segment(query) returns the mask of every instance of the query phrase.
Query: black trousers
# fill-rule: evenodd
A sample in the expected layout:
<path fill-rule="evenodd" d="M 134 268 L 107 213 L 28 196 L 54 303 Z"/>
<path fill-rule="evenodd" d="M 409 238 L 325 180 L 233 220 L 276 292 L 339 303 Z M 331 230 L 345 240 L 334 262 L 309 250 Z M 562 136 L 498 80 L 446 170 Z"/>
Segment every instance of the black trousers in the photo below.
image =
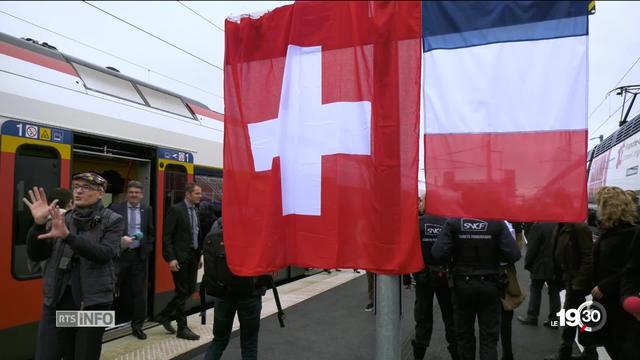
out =
<path fill-rule="evenodd" d="M 456 339 L 458 346 L 458 355 L 461 360 L 474 360 L 476 352 L 475 321 L 477 316 L 479 328 L 480 360 L 497 360 L 497 345 L 500 328 L 501 305 L 499 295 L 497 277 L 491 275 L 482 277 L 476 276 L 455 276 L 453 297 L 454 301 L 454 322 L 456 330 Z"/>
<path fill-rule="evenodd" d="M 610 299 L 601 301 L 607 313 L 607 321 L 606 325 L 609 329 L 609 335 L 604 345 L 605 349 L 612 360 L 624 360 L 637 358 L 640 345 L 640 322 L 622 308 L 621 303 L 621 299 L 613 297 Z"/>
<path fill-rule="evenodd" d="M 437 298 L 445 328 L 445 337 L 449 345 L 448 348 L 453 358 L 457 352 L 457 348 L 455 336 L 452 299 L 451 293 L 445 273 L 426 270 L 415 275 L 416 283 L 416 297 L 414 309 L 415 329 L 415 339 L 412 343 L 414 356 L 415 359 L 422 359 L 430 342 L 433 330 L 433 316 L 434 294 Z"/>
<path fill-rule="evenodd" d="M 513 310 L 506 311 L 503 307 L 501 310 L 501 316 L 500 337 L 502 352 L 502 360 L 510 360 L 514 358 L 513 354 L 512 345 L 512 322 L 514 314 Z"/>
<path fill-rule="evenodd" d="M 147 307 L 147 260 L 139 257 L 139 251 L 144 251 L 144 249 L 134 249 L 123 252 L 120 258 L 119 265 L 118 286 L 119 284 L 119 296 L 115 304 L 116 315 L 121 320 L 130 318 L 132 328 L 141 328 L 146 317 Z"/>
<path fill-rule="evenodd" d="M 56 327 L 56 310 L 79 310 L 79 306 L 75 302 L 70 290 L 66 290 L 57 306 L 53 307 L 43 306 L 43 314 L 38 329 L 38 335 L 35 360 L 57 360 L 61 359 L 68 360 L 99 360 L 102 346 L 102 337 L 106 328 L 96 328 L 92 327 L 78 328 Z M 106 304 L 87 307 L 83 310 L 109 310 L 112 304 Z"/>
<path fill-rule="evenodd" d="M 187 322 L 184 308 L 186 301 L 195 291 L 196 287 L 198 264 L 198 257 L 195 250 L 192 250 L 188 258 L 181 262 L 179 262 L 180 270 L 176 272 L 172 272 L 173 281 L 175 286 L 175 291 L 174 296 L 161 313 L 157 316 L 161 319 L 170 319 L 175 318 L 179 329 L 187 328 Z"/>
<path fill-rule="evenodd" d="M 569 359 L 571 355 L 575 338 L 576 337 L 577 327 L 565 326 L 562 331 L 561 337 L 562 339 L 559 352 L 560 360 Z M 579 290 L 571 289 L 570 284 L 566 288 L 565 300 L 564 305 L 564 309 L 578 309 L 581 304 L 585 301 L 590 292 L 589 290 Z M 585 349 L 585 351 L 593 351 L 593 349 Z"/>

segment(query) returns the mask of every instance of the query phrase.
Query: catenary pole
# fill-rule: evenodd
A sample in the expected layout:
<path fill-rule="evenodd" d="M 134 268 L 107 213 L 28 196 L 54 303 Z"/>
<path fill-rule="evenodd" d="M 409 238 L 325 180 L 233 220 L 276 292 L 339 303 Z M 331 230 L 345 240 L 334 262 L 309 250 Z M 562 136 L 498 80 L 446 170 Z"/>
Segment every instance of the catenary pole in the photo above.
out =
<path fill-rule="evenodd" d="M 401 358 L 400 337 L 401 297 L 401 290 L 400 277 L 395 275 L 376 275 L 375 302 L 376 328 L 376 360 L 397 360 Z"/>

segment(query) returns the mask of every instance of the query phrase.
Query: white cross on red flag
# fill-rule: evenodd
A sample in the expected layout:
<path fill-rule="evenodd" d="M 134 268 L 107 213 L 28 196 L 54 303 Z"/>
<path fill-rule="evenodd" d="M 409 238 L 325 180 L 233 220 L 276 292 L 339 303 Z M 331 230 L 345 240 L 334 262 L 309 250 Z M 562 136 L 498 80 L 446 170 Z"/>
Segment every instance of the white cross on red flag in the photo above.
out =
<path fill-rule="evenodd" d="M 417 224 L 417 190 L 421 33 L 420 2 L 297 2 L 256 17 L 244 17 L 226 22 L 225 85 L 224 193 L 225 243 L 228 263 L 233 272 L 242 275 L 264 274 L 291 265 L 320 268 L 359 268 L 386 274 L 411 273 L 423 268 Z"/>

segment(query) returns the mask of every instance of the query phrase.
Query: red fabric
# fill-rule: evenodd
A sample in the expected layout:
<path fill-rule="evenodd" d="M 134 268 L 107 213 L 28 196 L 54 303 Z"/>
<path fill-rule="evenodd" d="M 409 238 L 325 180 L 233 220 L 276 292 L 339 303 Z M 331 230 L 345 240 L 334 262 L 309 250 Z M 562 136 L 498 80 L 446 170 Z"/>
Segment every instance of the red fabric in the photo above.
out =
<path fill-rule="evenodd" d="M 586 130 L 562 131 L 515 133 L 454 134 L 425 135 L 425 165 L 428 190 L 426 194 L 426 212 L 436 215 L 492 219 L 505 219 L 515 221 L 540 221 L 581 222 L 585 220 L 587 210 L 585 165 L 587 135 Z"/>
<path fill-rule="evenodd" d="M 420 68 L 420 2 L 387 3 L 367 2 L 297 2 L 274 10 L 256 19 L 245 17 L 238 22 L 226 21 L 225 85 L 224 196 L 225 241 L 230 269 L 237 274 L 252 275 L 274 271 L 289 265 L 320 268 L 359 268 L 387 274 L 397 274 L 417 271 L 423 267 L 417 223 L 417 184 Z M 322 157 L 321 216 L 282 215 L 279 158 L 274 159 L 272 170 L 255 173 L 248 134 L 248 124 L 277 119 L 287 45 L 322 46 L 323 104 L 341 101 L 371 101 L 371 155 L 331 155 Z"/>
<path fill-rule="evenodd" d="M 638 296 L 629 296 L 624 300 L 623 305 L 624 309 L 629 313 L 637 317 L 640 317 L 640 297 Z"/>

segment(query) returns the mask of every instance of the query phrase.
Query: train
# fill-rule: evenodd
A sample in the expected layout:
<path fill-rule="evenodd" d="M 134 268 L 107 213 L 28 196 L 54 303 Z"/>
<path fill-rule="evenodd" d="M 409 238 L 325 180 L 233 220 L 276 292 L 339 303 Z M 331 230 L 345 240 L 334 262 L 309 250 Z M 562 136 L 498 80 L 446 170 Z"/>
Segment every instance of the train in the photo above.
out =
<path fill-rule="evenodd" d="M 184 184 L 194 182 L 202 187 L 204 198 L 218 204 L 222 202 L 224 115 L 195 100 L 122 74 L 116 68 L 99 66 L 61 52 L 49 44 L 0 33 L 0 205 L 3 209 L 0 218 L 0 342 L 4 345 L 2 359 L 28 359 L 34 355 L 38 324 L 42 309 L 42 288 L 41 267 L 27 259 L 25 236 L 33 220 L 22 199 L 33 186 L 41 186 L 48 190 L 58 187 L 69 188 L 72 174 L 90 171 L 103 175 L 109 184 L 103 201 L 107 207 L 111 202 L 124 201 L 125 184 L 132 179 L 144 184 L 144 203 L 154 209 L 156 247 L 150 257 L 147 286 L 149 319 L 158 313 L 173 296 L 173 281 L 161 252 L 164 216 L 167 209 L 184 198 Z M 280 270 L 275 279 L 279 282 L 287 281 L 303 275 L 304 269 L 291 267 Z M 186 305 L 193 313 L 202 307 L 198 293 Z M 107 330 L 104 339 L 129 333 L 118 326 Z M 204 306 L 212 305 L 208 295 Z"/>
<path fill-rule="evenodd" d="M 596 226 L 596 210 L 595 197 L 598 190 L 604 186 L 616 186 L 626 190 L 633 190 L 637 195 L 640 191 L 640 113 L 628 118 L 636 98 L 640 91 L 640 85 L 631 85 L 613 89 L 620 94 L 630 94 L 631 98 L 625 112 L 626 98 L 621 111 L 621 118 L 618 129 L 605 138 L 601 137 L 601 142 L 588 152 L 587 156 L 588 198 L 589 213 L 588 222 L 591 226 Z"/>

